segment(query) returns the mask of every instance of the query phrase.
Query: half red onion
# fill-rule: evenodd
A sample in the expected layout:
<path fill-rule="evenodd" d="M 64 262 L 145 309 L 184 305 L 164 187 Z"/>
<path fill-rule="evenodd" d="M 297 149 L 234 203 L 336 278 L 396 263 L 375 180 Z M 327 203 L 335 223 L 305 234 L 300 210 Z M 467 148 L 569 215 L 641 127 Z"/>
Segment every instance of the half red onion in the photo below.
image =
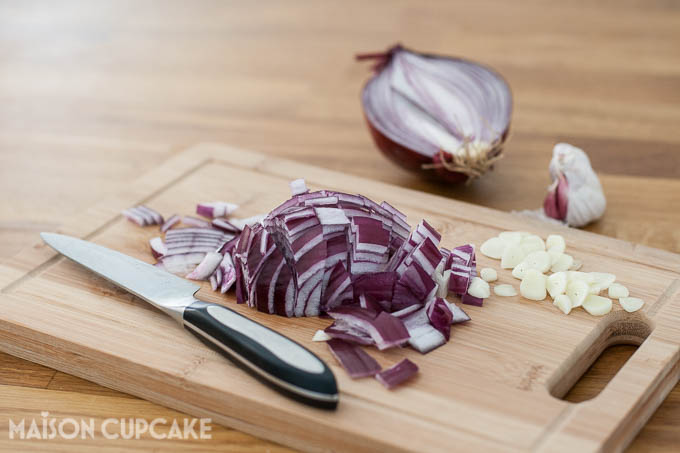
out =
<path fill-rule="evenodd" d="M 366 84 L 362 93 L 363 108 L 370 131 L 377 146 L 385 155 L 400 166 L 451 182 L 469 181 L 486 173 L 501 157 L 503 143 L 508 136 L 512 110 L 512 97 L 510 88 L 502 76 L 488 67 L 464 59 L 418 53 L 397 45 L 383 53 L 357 55 L 358 60 L 371 59 L 377 61 L 374 66 L 375 74 Z"/>

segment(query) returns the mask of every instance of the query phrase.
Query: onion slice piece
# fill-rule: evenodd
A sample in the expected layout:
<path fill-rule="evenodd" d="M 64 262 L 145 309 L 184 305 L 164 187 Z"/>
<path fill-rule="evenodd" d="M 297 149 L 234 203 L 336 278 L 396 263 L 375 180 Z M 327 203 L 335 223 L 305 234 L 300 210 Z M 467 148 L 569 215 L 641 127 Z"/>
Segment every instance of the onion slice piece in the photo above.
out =
<path fill-rule="evenodd" d="M 381 368 L 377 361 L 374 359 L 358 346 L 349 343 L 339 339 L 334 338 L 326 342 L 332 354 L 340 364 L 347 372 L 352 379 L 373 376 L 380 372 Z"/>
<path fill-rule="evenodd" d="M 160 237 L 153 237 L 149 242 L 150 247 L 153 257 L 158 259 L 168 253 L 168 249 L 166 245 Z"/>
<path fill-rule="evenodd" d="M 193 271 L 186 275 L 186 278 L 196 280 L 207 280 L 213 274 L 220 264 L 223 258 L 221 254 L 214 252 L 210 252 L 212 253 L 207 253 L 201 262 Z"/>
<path fill-rule="evenodd" d="M 165 221 L 162 225 L 160 231 L 163 233 L 167 232 L 170 229 L 174 226 L 181 222 L 181 218 L 178 214 L 174 214 Z"/>
<path fill-rule="evenodd" d="M 407 359 L 403 359 L 403 360 L 391 367 L 380 372 L 375 375 L 376 379 L 389 389 L 391 389 L 414 377 L 418 372 L 418 368 L 416 364 Z"/>
<path fill-rule="evenodd" d="M 146 226 L 163 224 L 164 222 L 163 217 L 156 211 L 143 205 L 139 205 L 134 207 L 123 210 L 122 215 L 132 222 L 140 226 Z"/>
<path fill-rule="evenodd" d="M 409 333 L 402 320 L 383 311 L 374 317 L 373 312 L 360 308 L 347 306 L 345 307 L 339 307 L 327 313 L 333 318 L 369 335 L 375 343 L 378 349 L 382 350 L 401 345 L 409 341 L 410 337 Z"/>
<path fill-rule="evenodd" d="M 194 227 L 201 228 L 211 228 L 212 226 L 210 222 L 195 217 L 189 216 L 183 216 L 181 220 L 183 224 L 190 225 Z"/>
<path fill-rule="evenodd" d="M 213 202 L 205 202 L 197 204 L 196 209 L 196 213 L 204 217 L 211 218 L 216 218 L 229 216 L 232 213 L 238 208 L 238 205 L 231 203 L 220 201 Z"/>
<path fill-rule="evenodd" d="M 427 315 L 426 308 L 421 309 L 404 318 L 404 324 L 408 331 L 410 336 L 409 343 L 412 347 L 423 354 L 427 353 L 436 348 L 446 343 L 446 339 L 444 335 L 431 324 Z"/>
<path fill-rule="evenodd" d="M 447 341 L 450 339 L 450 327 L 453 322 L 453 313 L 448 303 L 443 298 L 437 298 L 429 302 L 426 308 L 426 312 L 431 325 L 442 333 Z"/>

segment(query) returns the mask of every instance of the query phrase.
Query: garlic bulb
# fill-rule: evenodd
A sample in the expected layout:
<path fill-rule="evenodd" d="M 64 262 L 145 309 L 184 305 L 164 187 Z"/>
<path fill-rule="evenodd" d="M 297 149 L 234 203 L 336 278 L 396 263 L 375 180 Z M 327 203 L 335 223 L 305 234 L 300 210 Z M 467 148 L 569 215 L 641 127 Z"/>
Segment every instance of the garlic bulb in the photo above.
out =
<path fill-rule="evenodd" d="M 569 226 L 580 227 L 600 218 L 604 213 L 606 206 L 606 200 L 599 180 L 591 166 L 589 158 L 583 150 L 565 143 L 557 143 L 553 150 L 553 156 L 549 166 L 550 174 L 553 182 L 549 188 L 549 192 L 544 201 L 543 211 L 549 217 L 566 222 Z"/>

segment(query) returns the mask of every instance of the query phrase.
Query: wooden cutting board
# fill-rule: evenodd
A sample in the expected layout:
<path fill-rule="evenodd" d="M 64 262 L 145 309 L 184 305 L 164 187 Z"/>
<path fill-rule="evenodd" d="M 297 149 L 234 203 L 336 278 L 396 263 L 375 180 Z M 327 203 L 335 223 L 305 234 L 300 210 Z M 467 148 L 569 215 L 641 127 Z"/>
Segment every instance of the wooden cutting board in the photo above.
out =
<path fill-rule="evenodd" d="M 217 295 L 205 284 L 198 297 L 229 306 L 305 344 L 333 366 L 341 391 L 341 403 L 335 413 L 300 405 L 267 388 L 180 329 L 170 319 L 147 304 L 57 255 L 40 241 L 0 266 L 0 350 L 185 412 L 308 451 L 616 451 L 626 446 L 676 383 L 680 374 L 680 255 L 673 254 L 577 230 L 563 229 L 498 211 L 215 144 L 202 144 L 180 153 L 114 197 L 100 203 L 75 218 L 57 232 L 81 237 L 151 262 L 146 241 L 157 234 L 157 227 L 139 228 L 120 217 L 120 210 L 143 202 L 165 214 L 193 212 L 197 201 L 224 199 L 241 205 L 238 214 L 244 217 L 268 211 L 288 197 L 290 179 L 304 177 L 310 187 L 360 193 L 378 201 L 387 200 L 407 214 L 412 225 L 424 217 L 442 232 L 445 247 L 470 242 L 477 244 L 503 230 L 526 230 L 545 236 L 556 229 L 567 238 L 569 252 L 584 263 L 582 270 L 613 272 L 632 294 L 647 301 L 642 311 L 629 315 L 615 302 L 612 313 L 597 319 L 578 309 L 566 317 L 547 300 L 542 302 L 492 296 L 480 307 L 465 306 L 473 321 L 453 328 L 451 342 L 425 356 L 409 349 L 370 352 L 385 367 L 407 357 L 422 369 L 416 380 L 390 392 L 373 379 L 351 380 L 330 355 L 325 344 L 311 342 L 312 333 L 330 323 L 323 319 L 288 319 L 260 313 L 234 303 L 233 295 Z M 608 345 L 621 343 L 642 344 L 597 398 L 576 405 L 559 399 Z M 498 283 L 519 284 L 506 270 L 501 270 Z M 498 267 L 498 262 L 478 255 L 478 265 Z"/>

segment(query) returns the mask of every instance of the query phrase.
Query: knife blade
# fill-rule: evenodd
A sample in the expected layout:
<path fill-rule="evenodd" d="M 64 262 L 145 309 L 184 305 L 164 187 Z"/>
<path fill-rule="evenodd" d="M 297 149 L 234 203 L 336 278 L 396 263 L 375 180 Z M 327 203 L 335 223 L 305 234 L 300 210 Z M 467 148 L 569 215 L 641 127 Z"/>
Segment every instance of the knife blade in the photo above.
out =
<path fill-rule="evenodd" d="M 73 237 L 52 233 L 40 233 L 43 241 L 61 254 L 149 303 L 169 315 L 204 343 L 212 347 L 257 378 L 284 394 L 306 404 L 327 409 L 335 409 L 339 399 L 336 381 L 332 371 L 320 358 L 298 343 L 224 306 L 199 300 L 194 297 L 200 286 L 139 260 L 99 245 Z"/>

